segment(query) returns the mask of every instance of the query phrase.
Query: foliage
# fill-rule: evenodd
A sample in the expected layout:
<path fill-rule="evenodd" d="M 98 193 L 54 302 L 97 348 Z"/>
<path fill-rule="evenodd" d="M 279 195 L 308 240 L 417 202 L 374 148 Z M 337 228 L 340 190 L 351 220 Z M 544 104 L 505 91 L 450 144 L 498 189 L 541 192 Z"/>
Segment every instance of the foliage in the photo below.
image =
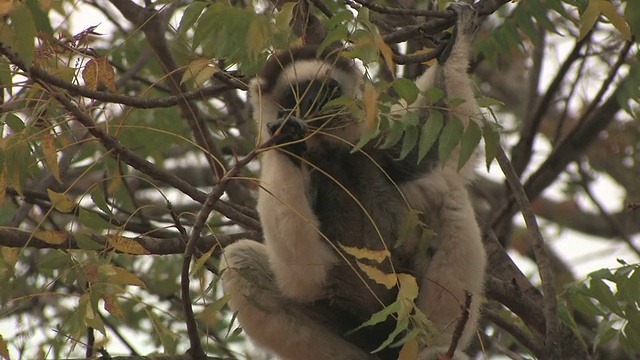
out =
<path fill-rule="evenodd" d="M 466 128 L 453 116 L 448 122 L 444 105 L 460 105 L 460 99 L 447 99 L 442 88 L 420 93 L 412 80 L 442 52 L 441 34 L 453 25 L 451 14 L 441 8 L 424 10 L 438 1 L 411 1 L 410 9 L 399 9 L 398 1 L 144 1 L 144 7 L 130 0 L 92 1 L 0 1 L 0 86 L 0 305 L 0 358 L 66 358 L 112 354 L 181 354 L 195 345 L 186 328 L 197 323 L 201 344 L 208 355 L 233 359 L 256 353 L 236 325 L 217 284 L 217 262 L 222 248 L 241 237 L 261 241 L 254 197 L 257 187 L 256 134 L 246 100 L 247 83 L 274 51 L 310 42 L 326 48 L 339 41 L 348 45 L 343 55 L 356 59 L 367 76 L 362 99 L 335 99 L 325 106 L 343 107 L 366 122 L 369 130 L 354 148 L 373 142 L 382 148 L 401 144 L 400 159 L 417 147 L 420 160 L 435 147 L 443 160 L 459 148 L 460 169 L 479 146 L 485 150 L 487 170 L 501 152 L 501 140 L 537 216 L 546 219 L 545 236 L 560 228 L 597 236 L 626 249 L 628 262 L 577 279 L 551 246 L 545 251 L 560 264 L 553 267 L 559 295 L 560 349 L 588 349 L 592 358 L 621 359 L 640 355 L 640 274 L 637 263 L 640 252 L 632 237 L 640 231 L 637 178 L 640 174 L 640 126 L 637 117 L 640 98 L 640 66 L 637 40 L 640 36 L 640 2 L 633 0 L 526 0 L 507 4 L 506 0 L 480 0 L 476 6 L 486 18 L 477 36 L 472 67 L 478 86 L 478 100 L 489 120 Z M 534 258 L 532 239 L 524 237 L 513 217 L 518 208 L 499 178 L 484 178 L 473 186 L 480 224 L 487 224 L 486 248 L 490 259 L 485 318 L 474 352 L 547 358 L 545 322 L 553 322 L 542 310 L 551 301 L 537 291 L 538 282 L 524 277 L 503 248 Z M 399 319 L 397 331 L 382 346 L 404 346 L 402 358 L 412 358 L 418 339 L 429 338 L 429 322 L 413 305 L 418 289 L 412 276 L 366 272 L 375 280 L 402 288 L 395 303 L 372 317 L 366 326 L 393 316 Z M 624 199 L 607 199 L 604 207 L 589 187 L 607 176 L 624 191 Z M 425 121 L 412 113 L 397 113 L 421 95 L 432 101 Z M 420 228 L 425 244 L 434 233 L 412 212 L 402 232 Z M 364 249 L 349 249 L 358 258 L 373 256 Z M 547 189 L 563 192 L 562 202 L 548 196 Z M 533 155 L 535 141 L 548 149 Z M 598 212 L 582 206 L 588 200 Z M 551 67 L 553 54 L 561 63 Z M 209 194 L 211 209 L 204 205 Z M 180 293 L 186 286 L 190 297 Z"/>

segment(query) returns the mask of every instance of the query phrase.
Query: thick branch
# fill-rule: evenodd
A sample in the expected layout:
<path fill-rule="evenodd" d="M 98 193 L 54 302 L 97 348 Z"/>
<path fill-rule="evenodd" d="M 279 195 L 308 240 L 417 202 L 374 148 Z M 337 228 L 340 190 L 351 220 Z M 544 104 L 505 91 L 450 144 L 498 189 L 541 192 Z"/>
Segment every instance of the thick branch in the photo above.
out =
<path fill-rule="evenodd" d="M 39 239 L 35 238 L 31 232 L 27 232 L 19 229 L 5 228 L 0 228 L 0 245 L 5 247 L 20 248 L 55 249 L 65 249 L 69 250 L 82 249 L 76 236 L 72 233 L 68 233 L 65 241 L 59 244 L 51 244 Z M 186 246 L 184 240 L 177 234 L 172 238 L 158 238 L 150 236 L 139 235 L 133 239 L 150 252 L 150 255 L 163 255 L 180 254 L 184 253 Z M 201 237 L 198 241 L 198 249 L 204 252 L 208 251 L 215 246 L 222 248 L 240 239 L 248 239 L 260 241 L 260 237 L 258 233 L 254 232 L 241 232 L 233 234 L 214 234 Z M 97 244 L 109 249 L 109 245 L 107 237 L 102 235 L 87 235 Z"/>

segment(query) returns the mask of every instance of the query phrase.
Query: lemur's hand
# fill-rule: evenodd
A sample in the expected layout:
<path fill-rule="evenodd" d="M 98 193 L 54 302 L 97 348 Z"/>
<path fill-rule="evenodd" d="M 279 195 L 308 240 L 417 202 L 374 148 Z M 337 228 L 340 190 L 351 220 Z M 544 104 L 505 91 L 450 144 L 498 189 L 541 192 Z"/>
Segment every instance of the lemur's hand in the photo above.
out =
<path fill-rule="evenodd" d="M 294 116 L 286 116 L 267 124 L 267 128 L 270 134 L 276 138 L 275 143 L 277 145 L 282 145 L 281 148 L 294 154 L 300 156 L 307 151 L 307 145 L 303 140 L 308 133 L 308 127 L 306 123 Z"/>

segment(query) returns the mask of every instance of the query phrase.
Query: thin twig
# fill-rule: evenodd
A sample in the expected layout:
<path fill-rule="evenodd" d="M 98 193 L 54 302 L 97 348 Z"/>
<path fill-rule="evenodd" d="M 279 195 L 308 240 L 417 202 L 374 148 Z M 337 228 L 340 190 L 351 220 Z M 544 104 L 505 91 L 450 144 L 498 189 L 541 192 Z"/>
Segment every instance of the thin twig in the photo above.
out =
<path fill-rule="evenodd" d="M 455 12 L 447 10 L 442 11 L 418 9 L 402 8 L 385 6 L 377 4 L 375 1 L 367 0 L 353 0 L 354 2 L 359 4 L 376 12 L 395 15 L 400 15 L 423 16 L 434 18 L 438 18 L 451 19 L 455 18 Z"/>
<path fill-rule="evenodd" d="M 449 348 L 446 355 L 449 359 L 452 359 L 454 355 L 460 339 L 461 338 L 466 325 L 469 319 L 469 311 L 471 304 L 472 299 L 472 295 L 469 291 L 465 291 L 465 301 L 463 306 L 461 306 L 461 317 L 457 322 L 452 337 Z"/>
<path fill-rule="evenodd" d="M 532 245 L 539 271 L 544 294 L 543 303 L 543 310 L 546 328 L 545 345 L 549 359 L 560 359 L 560 348 L 559 344 L 560 334 L 560 327 L 559 320 L 557 316 L 557 302 L 554 284 L 554 278 L 550 259 L 545 250 L 544 240 L 541 233 L 533 210 L 522 185 L 506 154 L 500 145 L 498 148 L 496 158 L 505 176 L 523 216 L 528 232 L 533 243 Z"/>
<path fill-rule="evenodd" d="M 560 88 L 568 72 L 576 60 L 580 59 L 582 47 L 590 41 L 590 36 L 586 36 L 585 38 L 575 44 L 573 49 L 569 54 L 556 74 L 555 78 L 546 90 L 544 95 L 537 103 L 534 111 L 529 111 L 530 116 L 527 116 L 522 123 L 519 142 L 513 147 L 512 154 L 512 164 L 517 175 L 521 175 L 529 162 L 532 154 L 533 143 L 539 127 L 545 114 L 550 107 L 551 102 Z"/>
<path fill-rule="evenodd" d="M 619 237 L 628 245 L 630 249 L 640 256 L 640 249 L 634 244 L 632 240 L 623 230 L 623 226 L 612 216 L 605 209 L 594 195 L 590 189 L 587 179 L 588 176 L 582 166 L 578 162 L 578 171 L 580 175 L 580 185 L 585 193 L 589 198 L 593 204 L 597 207 L 599 212 L 605 220 L 609 224 L 612 231 Z"/>
<path fill-rule="evenodd" d="M 275 139 L 273 137 L 266 142 L 253 150 L 242 159 L 237 162 L 220 180 L 214 188 L 208 195 L 202 207 L 196 216 L 194 224 L 185 249 L 182 268 L 181 277 L 182 300 L 186 319 L 187 330 L 191 343 L 191 351 L 197 355 L 201 353 L 204 354 L 199 340 L 197 325 L 193 312 L 189 291 L 190 278 L 189 277 L 189 271 L 192 258 L 202 231 L 207 220 L 216 203 L 222 195 L 230 180 L 234 178 L 239 172 L 243 168 L 251 161 L 255 158 L 262 149 L 271 146 Z"/>
<path fill-rule="evenodd" d="M 512 319 L 506 319 L 487 307 L 482 308 L 482 316 L 504 330 L 511 336 L 532 352 L 536 357 L 540 358 L 544 356 L 544 347 L 542 346 L 542 342 L 538 342 L 538 339 L 532 335 L 528 334 L 515 324 L 518 320 Z"/>

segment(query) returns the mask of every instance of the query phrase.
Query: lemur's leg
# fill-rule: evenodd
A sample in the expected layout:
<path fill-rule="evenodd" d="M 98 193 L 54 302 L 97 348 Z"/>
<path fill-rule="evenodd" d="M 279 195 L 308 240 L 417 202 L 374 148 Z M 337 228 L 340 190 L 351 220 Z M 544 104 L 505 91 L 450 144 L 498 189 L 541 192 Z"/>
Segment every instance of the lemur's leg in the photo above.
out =
<path fill-rule="evenodd" d="M 264 232 L 266 250 L 279 288 L 286 297 L 303 302 L 313 301 L 325 295 L 325 287 L 328 273 L 338 260 L 334 251 L 320 234 L 320 224 L 309 202 L 309 179 L 304 167 L 292 160 L 293 156 L 281 150 L 273 149 L 266 152 L 263 157 L 260 184 L 261 188 L 257 206 Z M 307 150 L 306 145 L 301 141 L 307 133 L 306 124 L 292 116 L 279 119 L 268 125 L 269 132 L 277 138 L 276 145 L 283 145 L 283 149 L 300 156 Z"/>
<path fill-rule="evenodd" d="M 283 296 L 276 283 L 275 275 L 271 270 L 265 246 L 251 240 L 240 240 L 226 248 L 221 259 L 221 278 L 225 293 L 233 295 L 228 304 L 236 313 L 244 331 L 257 343 L 275 352 L 284 360 L 297 360 L 301 359 L 318 360 L 371 360 L 376 359 L 345 340 L 325 326 L 314 314 L 312 304 L 302 304 Z M 297 276 L 304 278 L 305 274 L 298 272 Z"/>
<path fill-rule="evenodd" d="M 486 256 L 481 240 L 480 230 L 474 220 L 475 216 L 466 188 L 466 184 L 472 176 L 476 158 L 472 157 L 462 170 L 457 171 L 459 148 L 452 153 L 444 167 L 435 171 L 415 186 L 426 194 L 427 208 L 431 207 L 430 222 L 436 234 L 432 242 L 436 249 L 427 266 L 426 277 L 421 283 L 418 305 L 441 331 L 441 336 L 433 340 L 430 348 L 422 356 L 426 359 L 437 359 L 437 353 L 446 352 L 456 325 L 462 314 L 462 307 L 465 301 L 465 291 L 471 293 L 472 301 L 469 310 L 470 316 L 461 337 L 455 359 L 467 358 L 462 351 L 475 333 L 483 291 L 484 274 L 486 263 Z M 458 14 L 457 30 L 451 40 L 450 52 L 444 63 L 434 66 L 425 74 L 423 86 L 427 87 L 429 81 L 445 90 L 447 99 L 464 99 L 462 104 L 452 107 L 446 116 L 450 120 L 455 116 L 461 120 L 466 128 L 471 121 L 477 121 L 477 117 L 481 116 L 467 72 L 473 36 L 477 28 L 477 13 L 471 5 L 456 2 L 449 7 Z"/>

